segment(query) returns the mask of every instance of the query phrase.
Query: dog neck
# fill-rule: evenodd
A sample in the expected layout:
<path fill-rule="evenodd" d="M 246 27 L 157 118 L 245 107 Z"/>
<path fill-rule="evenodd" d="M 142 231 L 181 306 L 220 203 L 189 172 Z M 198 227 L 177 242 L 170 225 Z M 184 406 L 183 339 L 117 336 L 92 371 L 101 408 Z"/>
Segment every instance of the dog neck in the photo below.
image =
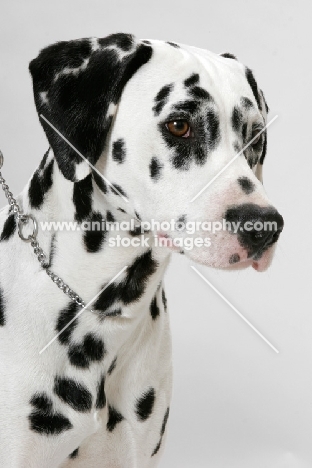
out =
<path fill-rule="evenodd" d="M 132 316 L 138 315 L 144 308 L 148 308 L 160 287 L 171 254 L 167 249 L 153 246 L 153 233 L 144 233 L 145 245 L 128 246 L 129 240 L 141 236 L 135 231 L 122 231 L 88 230 L 94 221 L 101 225 L 103 220 L 129 223 L 133 216 L 134 210 L 111 190 L 105 194 L 100 179 L 91 174 L 81 181 L 73 183 L 64 178 L 58 167 L 51 150 L 46 155 L 24 190 L 19 200 L 25 213 L 34 215 L 39 225 L 38 242 L 49 258 L 50 269 L 66 282 L 87 304 L 108 284 L 107 293 L 103 292 L 95 303 L 101 309 L 100 313 L 104 316 L 111 313 L 114 301 L 109 299 L 109 292 L 113 297 L 112 286 L 119 288 L 115 302 L 127 307 L 127 312 Z M 125 268 L 118 279 L 109 285 L 112 279 Z M 119 243 L 115 241 L 118 235 Z M 114 237 L 115 244 L 111 243 Z"/>

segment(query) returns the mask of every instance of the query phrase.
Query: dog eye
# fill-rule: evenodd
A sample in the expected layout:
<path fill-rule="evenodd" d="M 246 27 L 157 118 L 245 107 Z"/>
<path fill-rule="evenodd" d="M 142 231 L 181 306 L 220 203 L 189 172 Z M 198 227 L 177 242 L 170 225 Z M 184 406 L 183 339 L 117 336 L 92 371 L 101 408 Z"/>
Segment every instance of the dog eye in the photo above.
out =
<path fill-rule="evenodd" d="M 260 147 L 262 145 L 263 139 L 263 133 L 260 133 L 259 135 L 260 130 L 258 129 L 253 131 L 251 136 L 251 140 L 253 140 L 251 144 L 252 147 Z"/>
<path fill-rule="evenodd" d="M 175 120 L 166 123 L 166 126 L 170 133 L 175 136 L 179 137 L 188 138 L 190 135 L 190 125 L 188 121 L 184 120 Z"/>

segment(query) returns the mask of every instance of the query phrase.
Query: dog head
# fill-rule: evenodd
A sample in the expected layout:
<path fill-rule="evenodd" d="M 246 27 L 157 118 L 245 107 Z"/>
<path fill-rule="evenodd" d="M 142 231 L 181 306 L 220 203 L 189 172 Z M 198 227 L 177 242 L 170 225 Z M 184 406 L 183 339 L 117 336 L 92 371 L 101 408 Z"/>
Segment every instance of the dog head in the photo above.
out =
<path fill-rule="evenodd" d="M 131 215 L 139 216 L 143 220 L 171 223 L 167 231 L 157 230 L 156 235 L 172 240 L 171 247 L 175 250 L 182 251 L 195 261 L 219 268 L 245 267 L 251 265 L 259 271 L 266 269 L 270 263 L 276 242 L 283 227 L 283 219 L 267 198 L 262 185 L 262 168 L 267 146 L 266 122 L 267 105 L 251 71 L 229 54 L 217 55 L 201 49 L 158 41 L 137 41 L 130 35 L 116 34 L 103 39 L 87 39 L 58 43 L 45 49 L 30 63 L 37 110 L 79 151 L 80 156 L 45 120 L 41 120 L 61 171 L 65 177 L 75 182 L 84 178 L 92 171 L 97 182 L 109 202 Z M 193 239 L 192 248 L 188 250 L 173 242 L 178 239 Z M 109 187 L 99 176 L 98 172 L 114 185 Z M 88 161 L 99 171 L 91 170 Z M 192 233 L 188 228 L 192 224 Z"/>

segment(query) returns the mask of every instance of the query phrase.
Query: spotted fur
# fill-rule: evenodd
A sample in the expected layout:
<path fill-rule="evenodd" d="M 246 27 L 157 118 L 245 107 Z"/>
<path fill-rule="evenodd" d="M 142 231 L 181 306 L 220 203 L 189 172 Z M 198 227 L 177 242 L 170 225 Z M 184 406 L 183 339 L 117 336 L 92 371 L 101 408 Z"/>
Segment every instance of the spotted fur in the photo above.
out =
<path fill-rule="evenodd" d="M 190 236 L 185 229 L 171 228 L 167 234 L 145 230 L 141 237 L 140 221 L 173 219 L 179 222 L 217 220 L 237 221 L 258 219 L 277 221 L 277 230 L 270 234 L 229 230 L 215 235 L 210 247 L 181 248 L 175 249 L 194 261 L 218 268 L 235 268 L 250 265 L 262 272 L 269 266 L 283 223 L 282 218 L 268 200 L 263 189 L 261 171 L 267 148 L 267 134 L 242 152 L 230 166 L 193 204 L 189 202 L 248 142 L 253 134 L 266 123 L 267 104 L 253 73 L 229 53 L 220 55 L 170 42 L 139 40 L 128 34 L 114 34 L 107 37 L 64 41 L 45 47 L 30 64 L 36 108 L 50 147 L 18 199 L 22 212 L 34 215 L 38 222 L 63 221 L 75 223 L 76 230 L 52 232 L 39 229 L 38 240 L 46 254 L 48 266 L 87 302 L 95 300 L 84 309 L 63 293 L 41 268 L 31 248 L 19 240 L 17 220 L 7 207 L 0 212 L 0 401 L 6 401 L 0 408 L 0 459 L 5 467 L 27 462 L 29 466 L 66 468 L 128 466 L 151 468 L 158 465 L 163 447 L 171 397 L 171 344 L 168 309 L 163 280 L 172 250 L 168 247 L 155 247 L 154 238 L 205 238 L 201 229 Z M 110 245 L 115 234 L 105 228 L 91 231 L 82 229 L 87 223 L 122 222 L 136 220 L 134 227 L 118 234 L 125 241 L 149 240 L 149 244 L 129 248 Z M 184 120 L 190 130 L 183 136 L 174 135 L 167 123 Z M 79 154 L 55 132 L 43 116 L 77 149 Z"/>

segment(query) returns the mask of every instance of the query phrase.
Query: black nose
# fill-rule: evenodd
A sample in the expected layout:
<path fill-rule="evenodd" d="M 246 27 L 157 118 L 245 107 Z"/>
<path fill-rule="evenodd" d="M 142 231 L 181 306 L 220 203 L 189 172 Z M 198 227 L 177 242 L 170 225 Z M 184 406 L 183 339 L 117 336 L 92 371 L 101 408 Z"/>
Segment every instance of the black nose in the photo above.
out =
<path fill-rule="evenodd" d="M 275 208 L 269 206 L 267 207 L 261 207 L 255 204 L 244 204 L 231 207 L 226 211 L 225 220 L 231 224 L 227 226 L 229 230 L 234 233 L 235 226 L 238 226 L 237 234 L 240 245 L 247 249 L 248 257 L 254 256 L 259 259 L 263 252 L 271 246 L 278 240 L 279 236 L 283 229 L 284 223 L 283 218 Z"/>

